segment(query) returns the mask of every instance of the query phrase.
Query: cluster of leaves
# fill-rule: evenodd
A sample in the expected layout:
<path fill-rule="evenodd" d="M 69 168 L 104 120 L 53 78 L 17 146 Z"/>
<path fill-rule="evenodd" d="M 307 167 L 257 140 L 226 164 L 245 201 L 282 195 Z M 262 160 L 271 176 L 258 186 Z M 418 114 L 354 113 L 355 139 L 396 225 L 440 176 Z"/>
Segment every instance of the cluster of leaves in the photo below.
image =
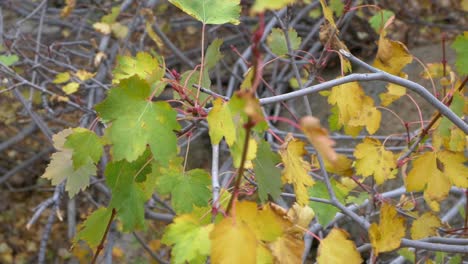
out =
<path fill-rule="evenodd" d="M 309 201 L 309 197 L 331 199 L 326 181 L 312 179 L 309 172 L 320 168 L 321 158 L 325 170 L 331 175 L 338 175 L 330 183 L 334 194 L 340 204 L 360 203 L 369 196 L 367 192 L 361 193 L 358 197 L 351 195 L 351 191 L 368 177 L 372 177 L 378 186 L 400 174 L 406 174 L 405 184 L 408 191 L 424 193 L 424 199 L 433 211 L 416 216 L 410 228 L 411 239 L 419 239 L 435 235 L 442 224 L 437 215 L 440 202 L 446 198 L 452 186 L 468 189 L 468 170 L 465 165 L 466 138 L 461 130 L 443 117 L 435 126 L 432 148 L 420 150 L 411 155 L 409 165 L 397 162 L 400 153 L 389 152 L 382 141 L 368 137 L 356 146 L 353 160 L 333 150 L 334 143 L 316 118 L 310 116 L 302 118 L 299 126 L 320 156 L 311 157 L 306 150 L 306 143 L 288 134 L 277 153 L 273 152 L 269 144 L 263 137 L 268 127 L 259 102 L 249 84 L 227 101 L 220 98 L 211 101 L 211 97 L 201 94 L 195 83 L 209 89 L 211 84 L 208 75 L 222 56 L 219 50 L 223 40 L 217 39 L 208 48 L 199 68 L 182 73 L 179 78 L 171 79 L 164 78 L 165 66 L 163 58 L 140 52 L 135 57 L 121 56 L 114 71 L 113 87 L 105 100 L 95 107 L 100 119 L 107 127 L 101 136 L 86 128 L 66 129 L 53 137 L 56 150 L 44 175 L 55 185 L 65 180 L 67 193 L 72 197 L 89 185 L 90 177 L 97 175 L 97 165 L 105 151 L 111 157 L 104 172 L 106 183 L 113 194 L 108 206 L 97 209 L 85 221 L 75 239 L 86 241 L 93 249 L 99 245 L 115 212 L 125 232 L 145 228 L 145 204 L 155 191 L 162 195 L 170 195 L 172 206 L 177 214 L 172 224 L 168 226 L 162 238 L 163 243 L 172 247 L 172 263 L 203 263 L 209 255 L 213 263 L 300 263 L 304 249 L 303 236 L 314 216 L 322 226 L 327 226 L 339 211 L 334 205 Z M 175 110 L 168 102 L 152 100 L 168 85 L 172 86 L 177 99 L 183 102 L 183 111 L 194 115 L 186 118 L 203 118 L 208 122 L 211 144 L 218 145 L 223 139 L 229 148 L 237 173 L 235 181 L 241 183 L 245 172 L 254 175 L 259 202 L 238 201 L 239 185 L 234 186 L 233 194 L 223 189 L 217 201 L 212 199 L 211 175 L 202 169 L 186 170 L 177 145 L 177 135 L 184 136 Z M 380 128 L 381 114 L 376 102 L 366 94 L 357 81 L 337 86 L 321 94 L 327 97 L 332 109 L 329 125 L 332 130 L 343 129 L 346 134 L 357 136 L 364 128 L 370 136 Z M 391 74 L 405 78 L 403 68 L 412 61 L 412 56 L 403 44 L 388 38 L 386 28 L 391 22 L 391 15 L 381 11 L 370 21 L 380 37 L 374 66 Z M 369 230 L 369 240 L 376 255 L 397 249 L 406 234 L 405 219 L 397 213 L 397 207 L 388 202 L 382 202 L 379 223 L 372 223 Z M 239 23 L 240 4 L 238 0 L 208 1 L 171 0 L 173 4 L 204 24 Z M 342 229 L 334 228 L 321 242 L 318 251 L 318 263 L 361 263 L 362 259 L 349 235 Z M 449 80 L 436 72 L 437 66 L 433 65 L 428 75 L 452 87 L 450 94 L 453 98 L 450 109 L 459 116 L 466 114 L 466 99 L 461 91 L 456 90 L 461 84 L 454 72 Z M 293 29 L 287 29 L 293 46 L 288 48 L 284 31 L 275 28 L 268 38 L 269 49 L 278 56 L 286 56 L 290 48 L 297 49 L 301 40 Z M 343 6 L 336 5 L 333 11 L 321 0 L 326 25 L 323 30 L 331 41 L 327 43 L 330 48 L 344 46 L 337 37 L 338 30 L 332 13 L 342 13 Z M 468 35 L 458 37 L 453 46 L 458 53 L 457 69 L 459 74 L 466 74 Z M 285 185 L 292 185 L 297 202 L 288 211 L 269 201 L 279 198 Z M 405 87 L 389 84 L 386 92 L 380 95 L 383 106 L 387 106 L 405 94 Z M 95 28 L 104 34 L 119 32 L 116 16 L 118 9 L 100 23 L 95 24 Z M 255 12 L 281 8 L 293 1 L 257 1 L 251 10 Z M 71 93 L 80 84 L 70 81 L 70 74 L 64 73 L 56 77 L 55 83 L 70 82 L 63 88 Z M 342 57 L 345 73 L 351 70 L 351 64 Z M 75 76 L 83 81 L 91 77 L 83 72 Z M 213 106 L 208 114 L 203 107 L 209 100 Z"/>

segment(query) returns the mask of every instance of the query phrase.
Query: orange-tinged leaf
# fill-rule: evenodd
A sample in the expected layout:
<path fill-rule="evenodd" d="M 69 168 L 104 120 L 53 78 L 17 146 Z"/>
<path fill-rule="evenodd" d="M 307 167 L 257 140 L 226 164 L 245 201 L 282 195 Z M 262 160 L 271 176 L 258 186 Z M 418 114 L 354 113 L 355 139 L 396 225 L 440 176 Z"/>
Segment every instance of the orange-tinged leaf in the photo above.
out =
<path fill-rule="evenodd" d="M 304 245 L 303 238 L 299 239 L 295 237 L 291 234 L 285 234 L 284 236 L 280 237 L 273 242 L 268 245 L 275 259 L 275 263 L 290 264 L 302 263 L 302 256 L 304 249 Z"/>
<path fill-rule="evenodd" d="M 223 101 L 220 97 L 213 102 L 213 107 L 207 117 L 209 128 L 209 133 L 211 140 L 212 144 L 218 144 L 224 136 L 226 143 L 230 146 L 232 146 L 235 140 L 236 136 L 236 131 L 231 112 L 228 103 L 223 102 Z"/>
<path fill-rule="evenodd" d="M 375 67 L 394 75 L 398 76 L 404 67 L 408 64 L 412 62 L 412 56 L 404 44 L 400 42 L 391 40 L 386 38 L 385 33 L 382 33 L 379 40 L 378 46 L 378 50 L 374 64 Z"/>
<path fill-rule="evenodd" d="M 338 228 L 334 228 L 327 236 L 326 238 L 321 241 L 318 250 L 318 255 L 317 260 L 318 264 L 340 263 L 355 264 L 362 263 L 363 261 L 360 255 L 355 246 L 354 242 L 348 239 L 349 235 L 346 231 Z"/>
<path fill-rule="evenodd" d="M 405 235 L 405 222 L 404 218 L 398 215 L 396 208 L 392 205 L 387 203 L 383 203 L 381 207 L 380 214 L 380 224 L 372 223 L 369 230 L 369 237 L 374 251 L 377 256 L 380 252 L 385 252 L 393 250 L 399 247 L 401 240 Z"/>
<path fill-rule="evenodd" d="M 211 244 L 211 261 L 215 264 L 219 263 L 226 264 L 236 264 L 240 263 L 251 264 L 249 263 L 255 264 L 257 257 L 257 240 L 253 231 L 243 221 L 239 221 L 231 217 L 226 217 L 218 223 L 215 226 L 213 230 L 210 234 Z"/>
<path fill-rule="evenodd" d="M 320 126 L 320 120 L 311 116 L 307 116 L 302 118 L 300 122 L 301 128 L 304 133 L 315 148 L 319 154 L 331 163 L 337 162 L 337 154 L 333 148 L 335 143 L 329 136 L 327 130 Z"/>
<path fill-rule="evenodd" d="M 408 191 L 424 191 L 424 198 L 434 211 L 439 211 L 438 202 L 446 198 L 451 186 L 454 185 L 463 188 L 468 188 L 468 167 L 465 166 L 466 159 L 462 153 L 455 153 L 441 150 L 443 151 L 426 152 L 413 161 L 412 168 L 406 179 L 405 184 Z"/>
<path fill-rule="evenodd" d="M 388 179 L 395 178 L 395 170 L 397 166 L 396 161 L 396 156 L 391 152 L 386 150 L 379 140 L 370 138 L 365 138 L 362 143 L 356 146 L 354 154 L 356 161 L 355 165 L 356 169 L 356 173 L 365 177 L 369 176 L 373 176 L 377 184 L 379 185 L 383 183 Z"/>
<path fill-rule="evenodd" d="M 313 186 L 314 182 L 313 179 L 307 174 L 310 170 L 310 164 L 302 158 L 307 153 L 304 147 L 305 143 L 296 139 L 289 135 L 288 135 L 285 142 L 281 147 L 279 153 L 284 164 L 284 169 L 282 173 L 282 179 L 283 183 L 288 183 L 293 184 L 296 196 L 296 200 L 300 205 L 304 205 L 308 204 L 308 198 L 307 187 Z"/>
<path fill-rule="evenodd" d="M 425 238 L 431 236 L 437 235 L 437 228 L 441 226 L 442 224 L 440 219 L 435 215 L 431 212 L 426 212 L 417 219 L 412 223 L 411 232 L 411 238 L 415 240 L 417 240 Z"/>

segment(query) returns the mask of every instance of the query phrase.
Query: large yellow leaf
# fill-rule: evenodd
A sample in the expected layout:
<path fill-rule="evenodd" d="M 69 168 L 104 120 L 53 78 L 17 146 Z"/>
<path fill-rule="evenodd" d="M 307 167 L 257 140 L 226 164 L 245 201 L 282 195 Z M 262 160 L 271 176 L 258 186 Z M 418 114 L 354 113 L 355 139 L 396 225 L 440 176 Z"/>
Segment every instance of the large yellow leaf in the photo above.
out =
<path fill-rule="evenodd" d="M 454 185 L 463 188 L 468 188 L 468 167 L 465 166 L 466 159 L 462 153 L 456 153 L 442 150 L 440 151 L 426 152 L 413 161 L 412 168 L 406 179 L 405 184 L 408 191 L 424 191 L 424 198 L 434 211 L 439 211 L 439 207 L 438 202 L 446 198 L 451 186 Z"/>
<path fill-rule="evenodd" d="M 285 235 L 277 239 L 273 242 L 268 245 L 275 259 L 275 263 L 290 264 L 302 263 L 302 256 L 304 249 L 304 243 L 302 237 L 300 240 L 291 234 L 285 234 Z"/>
<path fill-rule="evenodd" d="M 310 170 L 310 164 L 302 158 L 307 152 L 304 147 L 305 143 L 294 138 L 290 135 L 288 135 L 285 142 L 281 147 L 279 151 L 282 160 L 284 165 L 284 169 L 282 173 L 282 179 L 283 183 L 293 184 L 296 196 L 296 200 L 300 205 L 304 205 L 308 204 L 308 198 L 307 187 L 313 186 L 314 182 L 308 173 Z"/>
<path fill-rule="evenodd" d="M 386 38 L 384 31 L 380 37 L 378 44 L 378 50 L 376 58 L 374 62 L 374 66 L 378 68 L 391 74 L 399 76 L 400 73 L 404 67 L 408 64 L 412 62 L 412 56 L 404 44 L 400 42 L 391 40 Z"/>
<path fill-rule="evenodd" d="M 380 212 L 380 224 L 372 223 L 369 230 L 369 237 L 374 251 L 376 255 L 382 252 L 392 251 L 400 246 L 401 239 L 405 236 L 405 221 L 403 217 L 399 216 L 395 207 L 391 204 L 383 203 Z"/>
<path fill-rule="evenodd" d="M 236 264 L 240 263 L 251 264 L 249 263 L 255 264 L 257 257 L 257 240 L 253 231 L 243 222 L 231 217 L 226 217 L 218 223 L 215 226 L 213 230 L 210 234 L 211 244 L 211 261 L 215 264 L 219 263 L 226 264 Z M 192 242 L 197 243 L 197 240 Z"/>
<path fill-rule="evenodd" d="M 437 233 L 437 228 L 441 226 L 441 220 L 435 215 L 431 212 L 427 212 L 421 216 L 412 223 L 411 232 L 411 238 L 415 240 L 417 240 L 436 235 Z"/>
<path fill-rule="evenodd" d="M 304 133 L 320 155 L 324 158 L 331 163 L 337 162 L 337 154 L 333 148 L 335 143 L 329 136 L 327 130 L 320 126 L 320 120 L 311 116 L 307 116 L 302 118 L 300 122 L 301 128 Z"/>
<path fill-rule="evenodd" d="M 230 146 L 232 146 L 236 138 L 236 131 L 229 105 L 219 98 L 214 101 L 212 110 L 208 113 L 207 119 L 209 127 L 209 133 L 211 140 L 212 144 L 219 144 L 220 140 L 225 136 L 226 143 Z"/>
<path fill-rule="evenodd" d="M 319 264 L 340 263 L 355 264 L 362 263 L 363 261 L 360 255 L 355 246 L 354 242 L 348 239 L 349 236 L 347 232 L 343 230 L 338 228 L 334 228 L 328 235 L 326 238 L 321 241 L 318 250 L 318 254 L 317 261 Z"/>
<path fill-rule="evenodd" d="M 357 145 L 354 154 L 356 161 L 355 165 L 356 169 L 356 173 L 365 177 L 369 176 L 373 176 L 377 184 L 382 184 L 388 179 L 395 178 L 397 164 L 396 163 L 396 156 L 391 152 L 386 150 L 379 140 L 370 138 L 365 138 L 363 142 Z"/>

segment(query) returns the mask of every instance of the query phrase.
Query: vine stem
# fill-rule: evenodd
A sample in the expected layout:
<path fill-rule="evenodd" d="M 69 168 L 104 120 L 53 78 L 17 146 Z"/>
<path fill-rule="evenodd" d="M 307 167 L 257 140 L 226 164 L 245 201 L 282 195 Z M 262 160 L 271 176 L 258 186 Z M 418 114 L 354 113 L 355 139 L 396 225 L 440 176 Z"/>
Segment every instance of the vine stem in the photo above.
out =
<path fill-rule="evenodd" d="M 228 216 L 232 208 L 234 200 L 237 198 L 243 173 L 244 172 L 247 155 L 248 151 L 248 147 L 250 138 L 250 134 L 253 126 L 253 122 L 249 116 L 247 123 L 245 125 L 246 135 L 245 137 L 243 150 L 242 154 L 241 161 L 234 187 L 232 196 L 231 197 L 226 210 L 226 213 Z"/>
<path fill-rule="evenodd" d="M 117 213 L 116 209 L 114 208 L 113 207 L 111 216 L 107 225 L 103 236 L 101 240 L 99 245 L 98 245 L 95 253 L 91 262 L 93 264 L 95 264 L 97 260 L 97 257 L 104 247 L 104 243 L 106 239 L 108 233 L 110 229 L 112 223 Z"/>

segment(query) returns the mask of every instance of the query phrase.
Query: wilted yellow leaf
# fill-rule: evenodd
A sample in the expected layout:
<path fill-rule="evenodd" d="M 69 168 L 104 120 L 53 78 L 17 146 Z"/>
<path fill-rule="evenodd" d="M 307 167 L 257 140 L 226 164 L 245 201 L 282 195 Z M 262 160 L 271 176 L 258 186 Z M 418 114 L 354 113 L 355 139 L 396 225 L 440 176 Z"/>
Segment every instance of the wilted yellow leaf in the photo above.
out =
<path fill-rule="evenodd" d="M 301 128 L 303 132 L 307 137 L 312 144 L 320 155 L 326 160 L 331 163 L 335 163 L 337 160 L 337 154 L 333 148 L 335 142 L 329 137 L 328 132 L 325 128 L 321 127 L 320 120 L 311 116 L 307 116 L 302 118 L 300 122 Z"/>
<path fill-rule="evenodd" d="M 437 233 L 437 228 L 441 226 L 441 220 L 435 215 L 431 212 L 426 212 L 412 223 L 411 231 L 411 235 L 412 239 L 417 240 L 436 235 Z"/>
<path fill-rule="evenodd" d="M 75 93 L 78 89 L 80 84 L 76 82 L 71 82 L 62 87 L 62 90 L 67 94 L 71 94 Z"/>
<path fill-rule="evenodd" d="M 378 50 L 376 58 L 374 62 L 375 67 L 394 75 L 398 76 L 404 67 L 408 64 L 412 62 L 412 56 L 404 44 L 400 42 L 387 39 L 384 32 L 383 32 L 380 37 L 378 45 Z"/>
<path fill-rule="evenodd" d="M 396 208 L 392 205 L 387 203 L 383 203 L 381 207 L 380 214 L 380 224 L 372 223 L 369 230 L 369 236 L 375 255 L 377 255 L 382 252 L 385 252 L 393 250 L 399 247 L 402 239 L 405 235 L 405 219 L 398 215 Z"/>
<path fill-rule="evenodd" d="M 151 23 L 147 22 L 146 25 L 146 30 L 148 34 L 148 35 L 153 41 L 157 46 L 160 50 L 164 46 L 162 41 L 159 37 L 154 31 L 152 27 Z"/>
<path fill-rule="evenodd" d="M 243 222 L 231 217 L 226 217 L 218 223 L 215 226 L 213 230 L 210 234 L 211 244 L 211 259 L 212 263 L 233 264 L 243 263 L 250 264 L 250 263 L 255 264 L 257 257 L 257 240 L 253 231 Z"/>
<path fill-rule="evenodd" d="M 283 183 L 293 184 L 296 196 L 297 202 L 301 205 L 308 205 L 308 198 L 307 187 L 313 186 L 314 182 L 312 178 L 308 173 L 310 170 L 310 164 L 302 158 L 307 152 L 304 147 L 305 143 L 294 138 L 290 135 L 288 135 L 285 142 L 281 147 L 279 151 L 282 160 L 284 165 L 284 169 L 282 173 L 282 179 Z"/>
<path fill-rule="evenodd" d="M 396 163 L 396 156 L 391 152 L 386 150 L 379 140 L 370 138 L 365 138 L 363 142 L 356 146 L 354 154 L 356 161 L 355 165 L 356 169 L 356 173 L 365 177 L 373 175 L 376 182 L 379 185 L 383 183 L 388 179 L 395 178 L 397 164 Z"/>
<path fill-rule="evenodd" d="M 315 214 L 312 208 L 308 206 L 300 206 L 299 204 L 295 203 L 294 203 L 292 207 L 288 210 L 287 215 L 288 219 L 296 226 L 299 232 L 302 232 L 307 229 L 309 225 L 311 220 L 314 218 Z"/>
<path fill-rule="evenodd" d="M 354 242 L 348 239 L 349 236 L 347 232 L 343 230 L 338 228 L 334 228 L 327 236 L 326 238 L 321 241 L 318 250 L 317 263 L 322 264 L 340 263 L 355 264 L 353 263 L 359 264 L 363 262 L 361 257 L 355 246 Z"/>
<path fill-rule="evenodd" d="M 105 35 L 107 35 L 111 33 L 111 26 L 110 24 L 99 22 L 97 22 L 93 24 L 93 28 L 97 31 Z"/>
<path fill-rule="evenodd" d="M 91 73 L 85 70 L 78 70 L 75 75 L 82 81 L 85 81 L 92 78 L 97 74 L 95 73 Z"/>
<path fill-rule="evenodd" d="M 467 161 L 463 153 L 456 153 L 442 150 L 440 151 L 426 152 L 413 161 L 412 168 L 406 179 L 405 184 L 408 191 L 424 191 L 424 198 L 431 208 L 435 211 L 439 211 L 439 206 L 438 202 L 446 198 L 451 186 L 454 185 L 463 188 L 468 188 L 468 168 L 463 164 Z"/>
<path fill-rule="evenodd" d="M 298 239 L 291 234 L 285 234 L 284 236 L 280 237 L 273 242 L 268 244 L 268 248 L 269 247 L 275 259 L 275 263 L 290 264 L 296 264 L 302 262 L 302 256 L 304 249 L 304 244 L 303 239 Z"/>

